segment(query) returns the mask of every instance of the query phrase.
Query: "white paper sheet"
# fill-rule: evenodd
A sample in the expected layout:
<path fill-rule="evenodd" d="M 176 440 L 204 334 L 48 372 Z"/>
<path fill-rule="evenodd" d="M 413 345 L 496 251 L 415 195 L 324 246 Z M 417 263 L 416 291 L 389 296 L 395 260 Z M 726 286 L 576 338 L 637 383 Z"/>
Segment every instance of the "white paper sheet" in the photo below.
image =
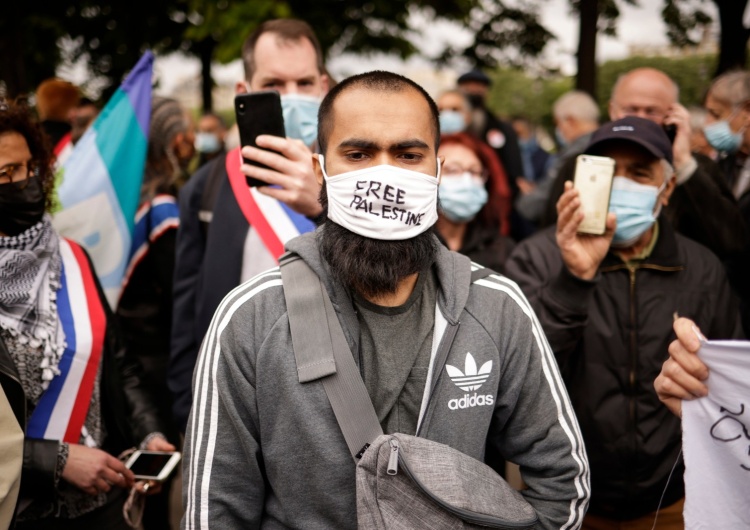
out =
<path fill-rule="evenodd" d="M 706 341 L 697 354 L 710 370 L 707 384 L 710 394 L 704 398 L 682 402 L 683 451 L 686 468 L 685 476 L 686 498 L 684 512 L 685 522 L 687 530 L 750 529 L 750 341 Z"/>

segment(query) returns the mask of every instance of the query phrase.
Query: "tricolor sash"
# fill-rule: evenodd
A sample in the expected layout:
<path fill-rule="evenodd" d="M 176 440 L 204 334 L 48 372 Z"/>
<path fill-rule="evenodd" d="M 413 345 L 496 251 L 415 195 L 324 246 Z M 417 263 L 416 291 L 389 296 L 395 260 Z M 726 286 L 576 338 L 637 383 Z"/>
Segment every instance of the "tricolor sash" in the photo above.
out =
<path fill-rule="evenodd" d="M 106 317 L 95 281 L 94 273 L 83 250 L 76 243 L 60 238 L 60 250 L 62 264 L 61 287 L 57 294 L 58 315 L 65 335 L 66 346 L 58 366 L 60 373 L 55 376 L 42 396 L 29 421 L 27 432 L 28 437 L 62 441 L 78 444 L 89 408 L 103 348 L 106 329 Z"/>
<path fill-rule="evenodd" d="M 165 194 L 159 194 L 151 201 L 140 206 L 136 214 L 133 236 L 128 264 L 123 282 L 121 293 L 123 293 L 136 267 L 145 257 L 149 248 L 149 244 L 154 242 L 163 234 L 169 230 L 179 228 L 179 210 L 175 197 Z"/>
<path fill-rule="evenodd" d="M 242 212 L 250 225 L 255 228 L 266 248 L 276 261 L 284 252 L 284 246 L 286 242 L 302 234 L 315 229 L 315 224 L 305 216 L 296 212 L 282 202 L 260 193 L 254 188 L 247 185 L 246 177 L 240 170 L 242 159 L 239 146 L 227 153 L 225 164 L 232 190 Z"/>
<path fill-rule="evenodd" d="M 74 146 L 71 139 L 71 133 L 69 132 L 62 137 L 54 148 L 53 153 L 55 157 L 55 170 L 62 168 L 72 153 Z"/>

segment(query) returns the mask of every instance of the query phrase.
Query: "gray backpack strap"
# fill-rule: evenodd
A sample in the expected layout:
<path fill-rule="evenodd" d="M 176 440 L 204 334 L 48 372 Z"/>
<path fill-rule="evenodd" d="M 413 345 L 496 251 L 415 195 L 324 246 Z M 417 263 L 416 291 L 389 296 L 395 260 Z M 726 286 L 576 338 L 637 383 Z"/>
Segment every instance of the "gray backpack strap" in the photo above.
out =
<path fill-rule="evenodd" d="M 317 275 L 298 256 L 286 254 L 280 259 L 282 279 L 299 380 L 303 383 L 320 379 L 350 451 L 356 462 L 373 441 L 383 433 L 374 408 L 351 352 L 332 304 L 324 286 Z"/>

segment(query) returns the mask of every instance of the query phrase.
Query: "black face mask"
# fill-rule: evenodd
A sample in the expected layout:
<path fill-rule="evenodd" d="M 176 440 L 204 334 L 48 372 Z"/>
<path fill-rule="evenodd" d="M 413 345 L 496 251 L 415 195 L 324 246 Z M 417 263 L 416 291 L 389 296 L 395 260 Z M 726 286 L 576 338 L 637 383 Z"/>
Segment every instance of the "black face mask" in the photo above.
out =
<path fill-rule="evenodd" d="M 484 108 L 484 97 L 480 94 L 467 94 L 466 96 L 470 103 L 473 108 L 476 109 Z"/>
<path fill-rule="evenodd" d="M 26 230 L 40 221 L 45 211 L 45 198 L 40 179 L 32 176 L 25 188 L 21 189 L 12 183 L 0 184 L 0 233 L 10 236 L 15 236 Z"/>

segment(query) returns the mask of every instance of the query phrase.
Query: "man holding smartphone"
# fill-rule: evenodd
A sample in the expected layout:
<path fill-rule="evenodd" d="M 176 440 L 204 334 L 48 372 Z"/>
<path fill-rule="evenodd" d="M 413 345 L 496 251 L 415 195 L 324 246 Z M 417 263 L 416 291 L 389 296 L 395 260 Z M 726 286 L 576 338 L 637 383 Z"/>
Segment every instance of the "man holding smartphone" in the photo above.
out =
<path fill-rule="evenodd" d="M 198 350 L 211 318 L 222 298 L 237 285 L 276 264 L 277 255 L 268 248 L 255 223 L 251 222 L 244 207 L 250 193 L 249 187 L 232 185 L 226 167 L 269 184 L 257 188 L 257 193 L 283 205 L 302 215 L 314 220 L 323 211 L 318 201 L 320 186 L 314 177 L 311 155 L 317 129 L 317 110 L 321 100 L 328 90 L 328 77 L 325 72 L 320 45 L 308 23 L 290 18 L 264 22 L 246 39 L 242 54 L 246 78 L 236 83 L 236 93 L 276 90 L 280 93 L 287 137 L 260 135 L 256 140 L 258 147 L 243 147 L 242 157 L 268 166 L 263 168 L 247 164 L 240 166 L 240 156 L 236 152 L 209 162 L 193 176 L 180 192 L 180 227 L 177 235 L 174 292 L 174 308 L 168 385 L 175 397 L 175 418 L 183 431 L 192 402 L 191 381 Z M 267 219 L 272 228 L 275 219 Z"/>
<path fill-rule="evenodd" d="M 580 233 L 584 215 L 581 206 L 582 191 L 567 182 L 557 205 L 557 224 L 518 244 L 506 264 L 506 273 L 520 285 L 538 316 L 559 364 L 581 426 L 591 464 L 592 498 L 583 529 L 621 528 L 622 521 L 632 522 L 632 528 L 651 528 L 658 515 L 658 529 L 683 529 L 682 502 L 684 495 L 680 421 L 659 401 L 652 384 L 661 369 L 671 340 L 674 313 L 692 318 L 710 338 L 731 338 L 739 332 L 737 308 L 720 261 L 708 249 L 676 233 L 660 211 L 667 205 L 675 188 L 672 146 L 663 128 L 652 121 L 637 117 L 626 117 L 603 126 L 594 132 L 585 154 L 614 159 L 614 175 L 606 230 L 602 236 Z"/>

